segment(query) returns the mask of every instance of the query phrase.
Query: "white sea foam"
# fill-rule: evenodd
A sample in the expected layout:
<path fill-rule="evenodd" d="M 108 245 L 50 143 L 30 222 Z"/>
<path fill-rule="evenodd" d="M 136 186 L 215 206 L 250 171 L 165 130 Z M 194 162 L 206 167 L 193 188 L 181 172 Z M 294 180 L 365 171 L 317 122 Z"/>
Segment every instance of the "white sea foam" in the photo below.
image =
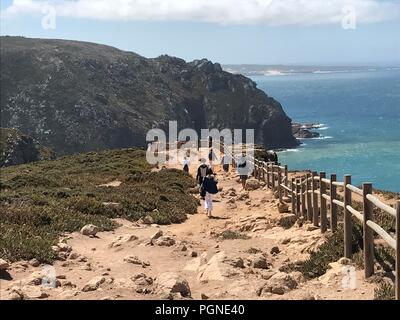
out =
<path fill-rule="evenodd" d="M 280 152 L 301 152 L 301 150 L 299 149 L 286 149 L 282 151 Z"/>
<path fill-rule="evenodd" d="M 326 130 L 330 128 L 327 126 L 323 127 L 319 127 L 315 129 L 319 130 Z"/>

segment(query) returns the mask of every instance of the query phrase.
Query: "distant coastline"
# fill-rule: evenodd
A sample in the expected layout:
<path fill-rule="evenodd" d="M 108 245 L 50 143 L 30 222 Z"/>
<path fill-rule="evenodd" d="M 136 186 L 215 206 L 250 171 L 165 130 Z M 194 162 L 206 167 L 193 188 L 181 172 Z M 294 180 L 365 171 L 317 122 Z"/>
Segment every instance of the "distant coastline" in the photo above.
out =
<path fill-rule="evenodd" d="M 400 70 L 400 66 L 302 66 L 280 65 L 263 65 L 241 64 L 238 65 L 228 64 L 222 66 L 225 71 L 236 74 L 242 74 L 246 76 L 280 76 L 298 74 L 322 74 L 339 73 L 362 72 L 389 71 L 394 70 Z"/>

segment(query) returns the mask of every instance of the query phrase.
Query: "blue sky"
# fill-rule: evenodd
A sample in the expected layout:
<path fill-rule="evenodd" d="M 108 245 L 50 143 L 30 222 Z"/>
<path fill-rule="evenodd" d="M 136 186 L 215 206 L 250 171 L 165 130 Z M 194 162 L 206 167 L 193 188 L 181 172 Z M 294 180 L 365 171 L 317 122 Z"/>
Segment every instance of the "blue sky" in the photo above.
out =
<path fill-rule="evenodd" d="M 200 6 L 197 0 L 185 0 L 184 7 L 181 0 L 148 0 L 147 6 L 136 0 L 117 0 L 111 1 L 97 0 L 0 0 L 2 12 L 1 35 L 20 35 L 28 37 L 70 39 L 87 41 L 111 45 L 122 49 L 136 52 L 147 57 L 155 57 L 161 54 L 168 54 L 191 60 L 204 57 L 223 63 L 278 64 L 319 65 L 400 65 L 400 0 L 385 1 L 371 0 L 279 0 L 213 0 L 205 0 Z M 42 18 L 49 13 L 48 6 L 56 8 L 56 29 L 46 29 L 42 28 Z M 343 11 L 343 7 L 351 2 L 355 15 L 355 28 L 344 29 L 342 23 L 344 14 L 351 18 L 352 11 Z"/>

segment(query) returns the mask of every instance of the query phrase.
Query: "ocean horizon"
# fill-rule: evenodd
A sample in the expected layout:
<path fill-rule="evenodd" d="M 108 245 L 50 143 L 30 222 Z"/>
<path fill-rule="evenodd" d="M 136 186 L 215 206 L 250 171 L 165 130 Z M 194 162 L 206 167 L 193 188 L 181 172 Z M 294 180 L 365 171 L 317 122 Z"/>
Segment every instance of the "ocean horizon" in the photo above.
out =
<path fill-rule="evenodd" d="M 324 171 L 328 174 L 336 173 L 341 181 L 344 174 L 351 174 L 353 184 L 360 185 L 364 182 L 372 182 L 374 188 L 396 192 L 400 192 L 400 70 L 371 70 L 335 73 L 314 73 L 256 76 L 251 77 L 261 89 L 281 103 L 285 111 L 294 122 L 307 123 L 318 123 L 320 127 L 315 130 L 320 133 L 321 137 L 313 139 L 301 139 L 302 145 L 295 149 L 290 149 L 279 152 L 279 159 L 282 164 L 287 164 L 291 170 L 299 170 L 308 169 L 316 171 Z"/>

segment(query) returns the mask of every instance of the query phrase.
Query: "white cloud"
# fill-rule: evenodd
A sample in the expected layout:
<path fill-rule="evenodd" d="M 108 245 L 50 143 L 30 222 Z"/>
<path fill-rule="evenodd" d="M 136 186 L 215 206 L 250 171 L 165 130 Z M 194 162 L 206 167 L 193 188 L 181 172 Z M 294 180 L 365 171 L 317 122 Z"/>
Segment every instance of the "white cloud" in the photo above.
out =
<path fill-rule="evenodd" d="M 355 8 L 357 23 L 370 23 L 400 18 L 400 2 L 395 0 L 303 0 L 14 0 L 11 6 L 5 9 L 2 13 L 3 17 L 19 16 L 29 14 L 42 14 L 49 5 L 54 6 L 58 16 L 90 19 L 111 20 L 179 21 L 192 21 L 225 24 L 256 24 L 279 25 L 311 25 L 340 23 L 343 18 L 343 8 L 350 5 Z"/>

